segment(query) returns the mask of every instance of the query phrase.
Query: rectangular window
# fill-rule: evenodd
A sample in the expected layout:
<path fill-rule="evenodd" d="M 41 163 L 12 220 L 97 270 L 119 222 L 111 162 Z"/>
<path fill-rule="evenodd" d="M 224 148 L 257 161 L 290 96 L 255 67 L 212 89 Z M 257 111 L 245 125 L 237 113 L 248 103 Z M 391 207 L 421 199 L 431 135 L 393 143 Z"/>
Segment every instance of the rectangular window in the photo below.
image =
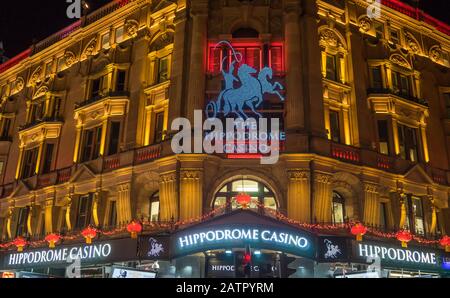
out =
<path fill-rule="evenodd" d="M 336 56 L 327 54 L 326 59 L 326 78 L 330 80 L 337 81 L 338 77 L 337 70 L 337 58 Z"/>
<path fill-rule="evenodd" d="M 25 236 L 27 233 L 27 222 L 29 211 L 29 207 L 23 207 L 25 208 L 20 208 L 18 212 L 18 217 L 16 231 L 16 237 L 23 236 Z"/>
<path fill-rule="evenodd" d="M 393 91 L 397 94 L 403 96 L 409 96 L 413 93 L 412 92 L 410 81 L 410 77 L 395 71 L 392 71 L 392 75 Z"/>
<path fill-rule="evenodd" d="M 22 170 L 22 179 L 25 179 L 31 177 L 35 175 L 38 152 L 39 148 L 33 148 L 35 149 L 30 149 L 25 151 L 24 154 Z"/>
<path fill-rule="evenodd" d="M 390 41 L 394 43 L 395 44 L 399 44 L 400 42 L 400 35 L 399 30 L 395 29 L 392 29 L 388 32 L 390 32 Z"/>
<path fill-rule="evenodd" d="M 380 206 L 380 226 L 382 230 L 386 230 L 388 226 L 387 221 L 387 203 L 381 203 Z"/>
<path fill-rule="evenodd" d="M 387 120 L 378 120 L 377 122 L 378 126 L 378 130 L 379 148 L 379 152 L 382 154 L 389 155 L 389 139 L 388 128 L 388 124 Z"/>
<path fill-rule="evenodd" d="M 78 203 L 78 209 L 76 225 L 76 229 L 82 229 L 86 227 L 91 223 L 92 211 L 92 195 L 86 195 L 80 197 Z"/>
<path fill-rule="evenodd" d="M 42 213 L 41 216 L 41 223 L 40 236 L 44 236 L 46 234 L 45 230 L 46 232 L 45 225 L 45 213 Z"/>
<path fill-rule="evenodd" d="M 118 70 L 117 72 L 116 87 L 116 91 L 125 91 L 126 81 L 126 71 L 122 70 Z"/>
<path fill-rule="evenodd" d="M 398 124 L 398 134 L 400 150 L 400 156 L 404 159 L 414 162 L 418 162 L 418 145 L 416 129 L 403 125 Z"/>
<path fill-rule="evenodd" d="M 3 118 L 3 125 L 1 133 L 1 138 L 4 140 L 10 137 L 11 119 L 9 118 Z"/>
<path fill-rule="evenodd" d="M 108 33 L 102 36 L 102 48 L 104 49 L 108 49 L 110 46 L 110 34 Z"/>
<path fill-rule="evenodd" d="M 110 204 L 109 221 L 110 228 L 111 227 L 115 227 L 117 224 L 117 206 L 116 201 L 111 201 Z"/>
<path fill-rule="evenodd" d="M 4 163 L 4 161 L 0 161 L 0 175 L 3 175 Z"/>
<path fill-rule="evenodd" d="M 331 139 L 333 142 L 340 143 L 341 140 L 340 131 L 339 112 L 330 110 L 329 115 L 330 113 L 330 133 Z"/>
<path fill-rule="evenodd" d="M 150 211 L 150 219 L 152 222 L 156 222 L 159 221 L 159 212 L 160 202 L 158 201 L 153 201 L 151 202 Z"/>
<path fill-rule="evenodd" d="M 121 123 L 119 122 L 111 122 L 111 128 L 109 142 L 108 154 L 111 155 L 117 154 L 119 150 L 119 145 L 120 133 Z"/>
<path fill-rule="evenodd" d="M 450 93 L 444 93 L 445 102 L 446 106 L 446 113 L 447 119 L 450 119 Z"/>
<path fill-rule="evenodd" d="M 43 120 L 45 113 L 45 104 L 43 100 L 39 100 L 32 104 L 30 112 L 31 112 L 30 119 L 30 123 L 35 123 Z"/>
<path fill-rule="evenodd" d="M 220 47 L 214 48 L 216 47 L 210 47 L 208 68 L 210 73 L 217 74 L 222 70 L 222 50 Z"/>
<path fill-rule="evenodd" d="M 412 211 L 415 227 L 415 233 L 419 235 L 425 235 L 424 216 L 423 207 L 421 198 L 417 197 L 411 197 L 413 209 Z"/>
<path fill-rule="evenodd" d="M 384 37 L 384 27 L 383 23 L 377 22 L 375 22 L 374 25 L 376 36 L 379 39 L 383 39 Z"/>
<path fill-rule="evenodd" d="M 54 105 L 52 113 L 52 119 L 56 120 L 58 119 L 60 115 L 61 105 L 61 98 L 57 97 L 55 97 L 54 100 Z"/>
<path fill-rule="evenodd" d="M 43 162 L 43 167 L 42 171 L 45 175 L 45 173 L 49 173 L 51 170 L 51 169 L 53 158 L 54 144 L 49 144 L 51 143 L 45 145 L 45 152 Z"/>
<path fill-rule="evenodd" d="M 124 27 L 123 26 L 118 28 L 117 28 L 115 32 L 115 37 L 116 43 L 121 43 L 123 40 L 124 31 Z"/>
<path fill-rule="evenodd" d="M 278 73 L 283 72 L 283 56 L 282 47 L 280 46 L 272 46 L 270 50 L 270 65 L 273 70 L 274 73 Z"/>
<path fill-rule="evenodd" d="M 153 143 L 155 144 L 160 143 L 163 141 L 164 127 L 164 112 L 160 112 L 156 114 L 155 115 L 155 133 Z"/>
<path fill-rule="evenodd" d="M 378 67 L 372 67 L 370 68 L 371 80 L 371 87 L 379 90 L 383 88 L 383 84 L 381 70 L 381 66 L 376 66 Z"/>
<path fill-rule="evenodd" d="M 169 56 L 165 56 L 167 57 L 160 58 L 158 62 L 158 70 L 157 83 L 161 83 L 167 81 L 169 78 Z"/>
<path fill-rule="evenodd" d="M 82 145 L 82 160 L 80 161 L 84 162 L 96 159 L 99 157 L 100 146 L 101 144 L 102 126 L 88 130 L 84 131 L 84 135 Z"/>
<path fill-rule="evenodd" d="M 344 223 L 344 204 L 341 202 L 333 202 L 333 210 L 332 219 L 334 224 L 339 224 Z"/>
<path fill-rule="evenodd" d="M 91 94 L 91 98 L 96 98 L 100 96 L 101 94 L 102 84 L 103 78 L 101 77 L 93 80 L 92 81 Z"/>

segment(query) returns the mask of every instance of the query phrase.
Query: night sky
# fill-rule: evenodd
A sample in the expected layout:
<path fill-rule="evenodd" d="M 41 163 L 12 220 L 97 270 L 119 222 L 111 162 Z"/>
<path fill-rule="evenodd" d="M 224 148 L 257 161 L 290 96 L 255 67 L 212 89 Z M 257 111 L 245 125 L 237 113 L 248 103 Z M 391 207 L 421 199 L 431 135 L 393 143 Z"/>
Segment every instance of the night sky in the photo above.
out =
<path fill-rule="evenodd" d="M 13 1 L 7 0 L 2 0 L 0 6 L 0 41 L 3 41 L 7 57 L 12 57 L 29 47 L 35 40 L 39 41 L 52 34 L 69 25 L 75 21 L 67 18 L 66 11 L 68 5 L 65 0 L 17 0 Z M 420 8 L 439 19 L 450 24 L 450 1 L 446 0 L 421 0 L 419 4 Z M 91 7 L 91 11 L 111 1 L 109 0 L 87 0 Z M 412 0 L 404 0 L 413 5 L 418 5 Z"/>

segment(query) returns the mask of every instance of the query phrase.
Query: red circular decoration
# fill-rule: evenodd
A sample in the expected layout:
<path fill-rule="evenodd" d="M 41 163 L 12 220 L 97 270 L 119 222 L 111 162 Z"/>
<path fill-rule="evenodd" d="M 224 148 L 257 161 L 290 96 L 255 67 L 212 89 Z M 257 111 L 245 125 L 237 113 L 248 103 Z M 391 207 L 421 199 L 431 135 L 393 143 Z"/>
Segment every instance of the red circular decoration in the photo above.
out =
<path fill-rule="evenodd" d="M 129 225 L 128 223 L 127 230 L 130 234 L 131 232 L 131 237 L 136 240 L 138 232 L 139 233 L 142 232 L 143 226 L 142 228 L 142 224 L 136 221 L 132 221 Z"/>
<path fill-rule="evenodd" d="M 367 228 L 363 225 L 359 223 L 356 223 L 351 229 L 351 233 L 356 236 L 356 240 L 358 241 L 362 241 L 362 236 L 364 236 L 367 232 Z"/>
<path fill-rule="evenodd" d="M 27 240 L 22 237 L 17 237 L 13 242 L 13 244 L 17 247 L 17 251 L 20 252 L 22 252 L 25 245 L 26 247 L 27 243 Z"/>
<path fill-rule="evenodd" d="M 91 227 L 88 227 L 84 229 L 81 234 L 86 239 L 86 243 L 89 244 L 91 244 L 93 239 L 97 236 L 97 231 L 96 229 Z"/>
<path fill-rule="evenodd" d="M 56 243 L 61 240 L 61 236 L 57 234 L 53 233 L 46 236 L 45 239 L 49 244 L 49 248 L 55 248 Z"/>
<path fill-rule="evenodd" d="M 251 198 L 248 194 L 244 193 L 242 193 L 236 196 L 236 202 L 244 207 L 245 207 L 250 204 L 251 200 Z"/>
<path fill-rule="evenodd" d="M 405 230 L 401 230 L 396 234 L 397 240 L 401 241 L 402 243 L 402 247 L 406 248 L 407 247 L 407 243 L 411 241 L 413 237 L 412 238 L 412 234 L 409 231 Z"/>
<path fill-rule="evenodd" d="M 445 248 L 446 252 L 450 252 L 450 237 L 448 236 L 444 236 L 439 242 L 441 246 L 443 246 Z"/>

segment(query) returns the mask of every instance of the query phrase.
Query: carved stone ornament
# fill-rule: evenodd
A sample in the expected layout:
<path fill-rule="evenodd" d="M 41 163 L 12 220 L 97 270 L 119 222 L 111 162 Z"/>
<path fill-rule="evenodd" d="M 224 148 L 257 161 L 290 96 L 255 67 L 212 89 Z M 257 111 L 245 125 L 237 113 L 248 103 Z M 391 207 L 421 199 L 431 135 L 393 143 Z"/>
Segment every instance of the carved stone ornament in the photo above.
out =
<path fill-rule="evenodd" d="M 391 56 L 390 61 L 402 67 L 409 69 L 411 69 L 411 67 L 407 60 L 402 56 L 398 54 L 395 54 Z"/>
<path fill-rule="evenodd" d="M 155 39 L 152 43 L 150 47 L 150 52 L 156 51 L 164 48 L 169 45 L 173 43 L 174 39 L 173 34 L 170 32 L 164 32 Z"/>
<path fill-rule="evenodd" d="M 441 45 L 436 45 L 432 47 L 431 47 L 429 51 L 429 56 L 432 61 L 436 62 L 440 62 L 440 59 L 441 61 L 443 55 L 442 54 L 442 50 L 440 46 Z"/>
<path fill-rule="evenodd" d="M 14 85 L 14 93 L 17 93 L 23 90 L 25 83 L 23 78 L 21 77 L 19 77 L 15 80 Z"/>
<path fill-rule="evenodd" d="M 139 27 L 139 25 L 138 21 L 134 20 L 127 20 L 124 27 L 125 27 L 125 31 L 126 31 L 128 36 L 132 37 L 136 35 L 138 31 Z"/>
<path fill-rule="evenodd" d="M 85 48 L 82 55 L 82 58 L 86 58 L 93 55 L 95 50 L 97 46 L 97 39 L 95 38 L 93 38 L 88 44 Z"/>
<path fill-rule="evenodd" d="M 40 79 L 42 74 L 42 67 L 40 66 L 36 68 L 30 77 L 29 81 L 29 85 L 33 86 L 36 85 L 37 82 L 41 80 Z"/>
<path fill-rule="evenodd" d="M 362 17 L 359 21 L 359 25 L 361 29 L 363 32 L 367 32 L 371 29 L 372 25 L 372 23 L 369 17 L 365 16 L 366 17 Z"/>
<path fill-rule="evenodd" d="M 76 57 L 74 53 L 69 51 L 65 53 L 64 57 L 65 61 L 65 65 L 68 67 L 72 66 L 76 61 Z"/>
<path fill-rule="evenodd" d="M 415 54 L 421 53 L 420 52 L 420 47 L 418 43 L 412 35 L 411 33 L 406 33 L 405 36 L 408 48 Z"/>
<path fill-rule="evenodd" d="M 336 33 L 332 30 L 327 28 L 327 29 L 322 30 L 320 33 L 320 41 L 325 45 L 331 47 L 336 47 L 340 46 L 339 41 L 339 39 Z"/>

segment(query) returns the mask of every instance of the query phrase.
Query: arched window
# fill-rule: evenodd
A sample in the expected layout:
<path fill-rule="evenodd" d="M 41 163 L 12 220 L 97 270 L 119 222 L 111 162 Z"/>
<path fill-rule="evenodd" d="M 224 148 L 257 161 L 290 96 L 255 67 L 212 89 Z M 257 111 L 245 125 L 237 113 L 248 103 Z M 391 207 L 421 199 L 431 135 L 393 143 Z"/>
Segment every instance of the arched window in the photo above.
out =
<path fill-rule="evenodd" d="M 150 197 L 149 208 L 149 217 L 151 222 L 155 222 L 159 221 L 160 207 L 159 191 L 155 193 Z"/>
<path fill-rule="evenodd" d="M 258 210 L 258 201 L 260 206 L 263 206 L 277 211 L 278 207 L 274 193 L 267 187 L 263 183 L 252 180 L 237 180 L 226 184 L 215 196 L 213 203 L 213 208 L 215 209 L 228 204 L 228 207 L 226 211 L 231 211 L 236 209 L 239 207 L 236 201 L 236 195 L 243 193 L 250 195 L 252 199 L 249 208 L 256 211 Z"/>
<path fill-rule="evenodd" d="M 343 197 L 338 193 L 334 191 L 333 190 L 332 201 L 332 220 L 333 224 L 339 224 L 344 223 L 345 215 L 345 201 Z"/>

